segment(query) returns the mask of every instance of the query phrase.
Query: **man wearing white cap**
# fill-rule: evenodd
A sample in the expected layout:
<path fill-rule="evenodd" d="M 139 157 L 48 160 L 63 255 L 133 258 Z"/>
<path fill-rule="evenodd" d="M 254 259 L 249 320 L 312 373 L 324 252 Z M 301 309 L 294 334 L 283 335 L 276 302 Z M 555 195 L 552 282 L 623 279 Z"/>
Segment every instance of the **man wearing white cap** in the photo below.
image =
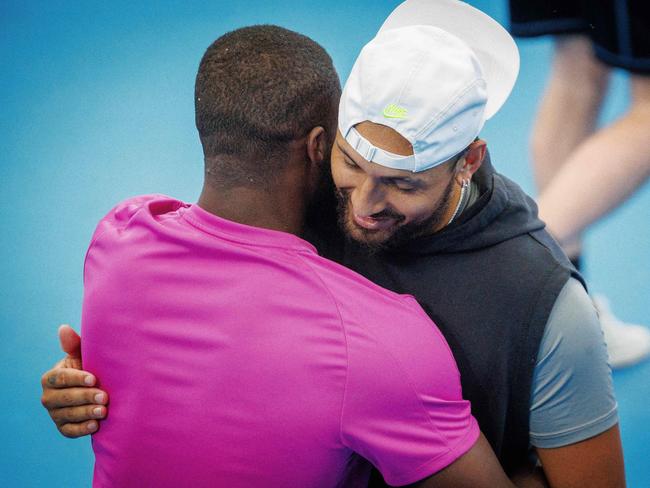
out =
<path fill-rule="evenodd" d="M 394 11 L 375 38 L 363 48 L 346 83 L 340 103 L 339 132 L 332 153 L 332 173 L 339 195 L 339 218 L 352 242 L 346 243 L 340 261 L 388 289 L 413 294 L 441 328 L 459 364 L 464 395 L 472 402 L 472 409 L 507 472 L 512 472 L 535 451 L 552 486 L 624 486 L 624 474 L 616 405 L 606 351 L 598 319 L 581 279 L 537 217 L 535 204 L 512 182 L 495 172 L 486 157 L 486 143 L 477 137 L 485 122 L 497 112 L 510 94 L 520 64 L 514 41 L 501 26 L 476 9 L 455 0 L 409 0 Z"/>
<path fill-rule="evenodd" d="M 341 97 L 338 133 L 332 152 L 332 173 L 339 199 L 339 217 L 348 239 L 344 243 L 326 220 L 328 207 L 310 217 L 311 234 L 321 253 L 345 264 L 388 289 L 414 295 L 443 332 L 459 365 L 464 396 L 472 402 L 472 412 L 507 472 L 512 473 L 527 463 L 534 449 L 552 486 L 623 486 L 624 478 L 616 407 L 604 345 L 595 313 L 579 276 L 536 217 L 535 205 L 516 185 L 494 171 L 486 157 L 486 143 L 477 137 L 485 121 L 499 110 L 513 86 L 518 69 L 517 50 L 508 34 L 490 18 L 461 2 L 411 0 L 399 6 L 359 56 Z"/>

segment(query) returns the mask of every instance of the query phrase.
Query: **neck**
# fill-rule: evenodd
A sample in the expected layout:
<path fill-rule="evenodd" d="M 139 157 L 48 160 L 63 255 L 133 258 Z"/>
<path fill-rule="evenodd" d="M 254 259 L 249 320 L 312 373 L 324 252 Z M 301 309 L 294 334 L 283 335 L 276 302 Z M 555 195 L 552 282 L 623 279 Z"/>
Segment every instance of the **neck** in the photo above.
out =
<path fill-rule="evenodd" d="M 207 180 L 203 185 L 203 189 L 199 198 L 198 205 L 204 210 L 225 219 L 242 224 L 299 235 L 302 230 L 305 216 L 305 206 L 295 204 L 304 200 L 304 195 L 293 195 L 294 193 L 283 188 L 276 191 L 264 191 L 243 187 L 224 189 L 213 188 Z"/>
<path fill-rule="evenodd" d="M 231 221 L 247 225 L 300 235 L 302 230 L 305 214 L 304 195 L 300 194 L 301 187 L 285 188 L 278 188 L 271 191 L 242 187 L 224 189 L 212 187 L 209 181 L 205 181 L 198 203 L 201 208 L 213 214 Z"/>

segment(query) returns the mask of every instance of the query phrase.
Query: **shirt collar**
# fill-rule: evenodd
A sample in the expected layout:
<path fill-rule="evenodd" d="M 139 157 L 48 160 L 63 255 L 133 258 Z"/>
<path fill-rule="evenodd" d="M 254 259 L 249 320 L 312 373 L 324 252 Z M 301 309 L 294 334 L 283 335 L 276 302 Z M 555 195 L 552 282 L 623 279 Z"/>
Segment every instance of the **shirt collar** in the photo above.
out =
<path fill-rule="evenodd" d="M 182 211 L 182 217 L 191 225 L 209 234 L 244 244 L 265 247 L 271 247 L 311 252 L 317 254 L 316 248 L 308 242 L 293 234 L 239 223 L 222 218 L 203 209 L 197 204 L 191 204 Z"/>

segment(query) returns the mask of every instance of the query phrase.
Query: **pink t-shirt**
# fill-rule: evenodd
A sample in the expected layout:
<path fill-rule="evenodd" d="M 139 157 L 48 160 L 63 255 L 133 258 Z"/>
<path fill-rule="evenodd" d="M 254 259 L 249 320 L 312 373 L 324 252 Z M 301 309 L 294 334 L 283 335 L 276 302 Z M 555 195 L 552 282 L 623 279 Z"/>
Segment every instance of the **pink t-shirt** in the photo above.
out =
<path fill-rule="evenodd" d="M 413 298 L 388 292 L 346 268 L 318 256 L 315 248 L 295 235 L 238 224 L 220 218 L 196 206 L 158 195 L 136 197 L 119 204 L 98 224 L 85 261 L 82 330 L 84 367 L 97 375 L 110 397 L 109 415 L 93 438 L 95 457 L 94 487 L 315 487 L 364 486 L 371 461 L 390 484 L 401 485 L 418 481 L 444 468 L 471 448 L 479 430 L 461 393 L 458 370 L 444 338 Z"/>

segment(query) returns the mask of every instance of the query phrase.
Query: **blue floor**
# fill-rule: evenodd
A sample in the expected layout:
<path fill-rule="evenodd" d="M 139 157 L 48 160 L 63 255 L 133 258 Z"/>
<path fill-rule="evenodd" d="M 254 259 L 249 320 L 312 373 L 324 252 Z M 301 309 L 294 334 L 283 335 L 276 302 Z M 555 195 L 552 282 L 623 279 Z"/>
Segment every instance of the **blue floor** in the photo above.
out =
<path fill-rule="evenodd" d="M 329 50 L 344 81 L 361 46 L 369 39 L 398 1 L 264 1 L 112 2 L 30 1 L 9 0 L 0 5 L 0 105 L 3 111 L 0 120 L 0 187 L 2 194 L 0 243 L 5 251 L 2 268 L 0 340 L 4 359 L 0 372 L 2 399 L 0 485 L 11 487 L 89 487 L 92 474 L 92 457 L 88 440 L 68 440 L 59 436 L 39 403 L 39 376 L 57 360 L 56 326 L 63 321 L 79 326 L 83 255 L 96 222 L 115 202 L 138 193 L 163 192 L 191 201 L 197 198 L 201 179 L 202 155 L 193 124 L 193 86 L 195 72 L 204 49 L 225 30 L 256 23 L 275 23 L 303 32 L 323 44 Z M 587 277 L 592 290 L 606 294 L 622 319 L 650 325 L 650 217 L 650 185 L 646 185 L 623 207 L 593 227 L 586 238 Z M 527 140 L 535 107 L 548 72 L 551 46 L 547 39 L 521 42 L 522 72 L 510 101 L 483 131 L 497 167 L 533 193 Z M 650 361 L 615 374 L 629 487 L 650 487 L 650 427 Z M 628 98 L 625 76 L 617 73 L 602 123 L 610 121 L 624 110 Z M 502 21 L 505 17 L 505 0 L 470 2 Z"/>

